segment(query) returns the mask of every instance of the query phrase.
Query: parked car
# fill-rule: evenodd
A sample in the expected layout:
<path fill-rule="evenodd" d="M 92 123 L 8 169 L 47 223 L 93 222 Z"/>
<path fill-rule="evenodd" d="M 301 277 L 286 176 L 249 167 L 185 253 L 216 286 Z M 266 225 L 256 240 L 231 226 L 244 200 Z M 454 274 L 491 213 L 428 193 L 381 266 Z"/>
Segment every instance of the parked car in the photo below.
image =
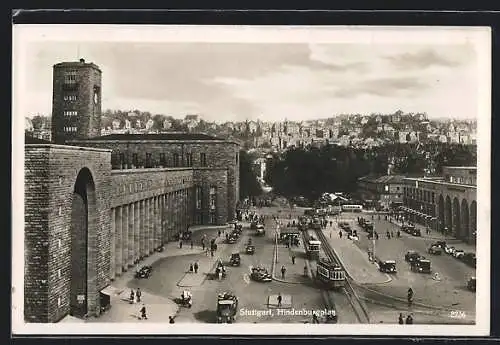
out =
<path fill-rule="evenodd" d="M 462 261 L 468 265 L 475 268 L 476 266 L 476 254 L 471 252 L 468 252 L 464 254 L 462 258 Z"/>
<path fill-rule="evenodd" d="M 150 266 L 142 266 L 135 274 L 135 278 L 140 279 L 146 279 L 150 277 L 152 272 L 152 267 Z"/>
<path fill-rule="evenodd" d="M 456 248 L 452 246 L 448 246 L 445 248 L 445 252 L 450 255 L 452 255 L 456 249 L 454 249 Z"/>
<path fill-rule="evenodd" d="M 472 277 L 468 280 L 467 285 L 467 289 L 474 292 L 476 291 L 476 277 Z"/>
<path fill-rule="evenodd" d="M 421 257 L 422 257 L 419 253 L 413 250 L 409 250 L 405 255 L 405 261 L 411 263 Z"/>
<path fill-rule="evenodd" d="M 420 257 L 415 260 L 411 262 L 411 271 L 421 273 L 431 273 L 431 261 L 422 257 Z"/>
<path fill-rule="evenodd" d="M 414 236 L 420 237 L 421 235 L 421 230 L 417 228 L 416 229 L 415 227 L 411 229 L 410 232 L 411 235 Z"/>
<path fill-rule="evenodd" d="M 437 241 L 432 245 L 437 246 L 439 246 L 443 251 L 446 247 L 446 242 L 444 241 Z"/>
<path fill-rule="evenodd" d="M 379 265 L 379 269 L 381 272 L 388 273 L 395 273 L 397 272 L 396 267 L 396 261 L 394 260 L 380 260 L 378 264 Z"/>
<path fill-rule="evenodd" d="M 442 253 L 442 248 L 439 246 L 434 244 L 429 247 L 428 252 L 430 254 L 437 255 L 441 255 Z"/>
<path fill-rule="evenodd" d="M 463 257 L 465 253 L 464 250 L 460 249 L 458 249 L 454 251 L 453 256 L 454 257 L 458 259 L 462 259 L 462 257 Z"/>

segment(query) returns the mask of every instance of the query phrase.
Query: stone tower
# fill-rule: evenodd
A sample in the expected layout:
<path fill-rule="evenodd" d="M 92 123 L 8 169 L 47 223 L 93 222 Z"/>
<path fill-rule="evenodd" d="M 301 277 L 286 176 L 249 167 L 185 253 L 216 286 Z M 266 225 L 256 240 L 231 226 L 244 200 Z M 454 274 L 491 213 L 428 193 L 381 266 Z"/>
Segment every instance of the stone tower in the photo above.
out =
<path fill-rule="evenodd" d="M 82 139 L 100 136 L 101 120 L 101 77 L 102 73 L 98 66 L 92 63 L 86 63 L 83 58 L 78 62 L 63 62 L 53 66 L 53 96 L 52 119 L 52 135 L 53 141 L 57 144 L 63 144 L 70 139 Z"/>

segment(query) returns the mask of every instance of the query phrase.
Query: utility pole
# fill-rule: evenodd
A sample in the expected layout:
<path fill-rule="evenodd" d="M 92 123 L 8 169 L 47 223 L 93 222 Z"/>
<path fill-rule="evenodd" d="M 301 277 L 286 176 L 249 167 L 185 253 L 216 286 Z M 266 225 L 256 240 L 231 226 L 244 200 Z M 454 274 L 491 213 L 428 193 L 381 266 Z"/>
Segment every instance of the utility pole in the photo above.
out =
<path fill-rule="evenodd" d="M 375 262 L 376 243 L 375 231 L 375 227 L 373 227 L 372 234 L 372 262 Z"/>

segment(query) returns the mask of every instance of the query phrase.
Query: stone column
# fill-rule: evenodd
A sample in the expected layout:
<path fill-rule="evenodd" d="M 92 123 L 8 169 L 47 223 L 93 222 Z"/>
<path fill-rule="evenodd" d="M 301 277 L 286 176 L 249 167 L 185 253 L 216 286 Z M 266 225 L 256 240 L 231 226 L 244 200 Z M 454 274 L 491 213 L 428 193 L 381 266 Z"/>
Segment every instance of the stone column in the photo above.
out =
<path fill-rule="evenodd" d="M 128 205 L 129 210 L 129 214 L 128 241 L 128 266 L 131 267 L 133 266 L 134 257 L 135 237 L 134 238 L 135 228 L 134 224 L 135 220 L 135 214 L 134 203 L 132 203 Z"/>
<path fill-rule="evenodd" d="M 154 251 L 154 240 L 153 242 L 154 236 L 154 225 L 155 221 L 154 212 L 154 198 L 150 198 L 149 201 L 149 217 L 150 215 L 149 224 L 148 245 L 148 251 L 151 255 Z"/>
<path fill-rule="evenodd" d="M 134 260 L 138 259 L 140 255 L 140 234 L 139 234 L 141 223 L 141 206 L 140 202 L 135 202 L 134 205 L 134 250 L 133 254 Z"/>
<path fill-rule="evenodd" d="M 145 255 L 149 255 L 149 241 L 150 221 L 150 207 L 149 198 L 144 200 L 145 204 L 145 217 L 144 238 L 144 253 Z"/>
<path fill-rule="evenodd" d="M 128 205 L 123 205 L 122 208 L 122 262 L 121 262 L 123 269 L 123 271 L 127 271 L 128 267 L 128 236 L 129 230 L 128 232 L 129 224 L 129 218 Z"/>
<path fill-rule="evenodd" d="M 123 246 L 122 239 L 122 207 L 118 206 L 115 210 L 116 214 L 115 223 L 115 234 L 116 238 L 115 245 L 115 270 L 116 276 L 120 276 L 123 271 L 122 266 L 122 244 Z"/>
<path fill-rule="evenodd" d="M 116 209 L 112 207 L 111 212 L 111 231 L 110 242 L 111 240 L 110 247 L 110 278 L 112 281 L 115 279 L 116 263 L 115 257 L 116 253 Z"/>
<path fill-rule="evenodd" d="M 140 203 L 140 211 L 141 209 L 140 215 L 141 219 L 140 236 L 140 256 L 145 256 L 146 254 L 146 245 L 145 243 L 146 235 L 147 219 L 146 204 L 145 200 L 141 200 Z"/>
<path fill-rule="evenodd" d="M 157 196 L 156 199 L 156 208 L 155 206 L 156 212 L 156 225 L 155 244 L 155 248 L 157 248 L 161 246 L 162 225 L 161 206 L 161 196 Z"/>
<path fill-rule="evenodd" d="M 161 224 L 161 230 L 160 239 L 161 245 L 164 245 L 166 243 L 165 238 L 165 228 L 166 230 L 165 223 L 165 194 L 162 194 L 160 197 L 160 204 Z"/>
<path fill-rule="evenodd" d="M 153 238 L 153 249 L 157 249 L 159 245 L 158 240 L 158 233 L 160 230 L 159 224 L 160 214 L 158 206 L 158 198 L 156 195 L 153 199 L 154 211 L 154 215 L 155 215 L 153 223 L 154 227 Z"/>

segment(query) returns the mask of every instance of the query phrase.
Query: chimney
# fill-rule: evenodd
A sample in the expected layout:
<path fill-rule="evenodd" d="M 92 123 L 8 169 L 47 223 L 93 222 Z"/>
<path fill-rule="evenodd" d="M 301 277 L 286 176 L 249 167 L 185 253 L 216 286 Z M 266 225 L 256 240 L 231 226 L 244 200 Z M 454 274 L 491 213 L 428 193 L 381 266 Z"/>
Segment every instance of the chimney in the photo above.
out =
<path fill-rule="evenodd" d="M 80 63 L 85 63 L 85 59 L 81 58 L 80 57 L 80 61 L 79 59 Z"/>

